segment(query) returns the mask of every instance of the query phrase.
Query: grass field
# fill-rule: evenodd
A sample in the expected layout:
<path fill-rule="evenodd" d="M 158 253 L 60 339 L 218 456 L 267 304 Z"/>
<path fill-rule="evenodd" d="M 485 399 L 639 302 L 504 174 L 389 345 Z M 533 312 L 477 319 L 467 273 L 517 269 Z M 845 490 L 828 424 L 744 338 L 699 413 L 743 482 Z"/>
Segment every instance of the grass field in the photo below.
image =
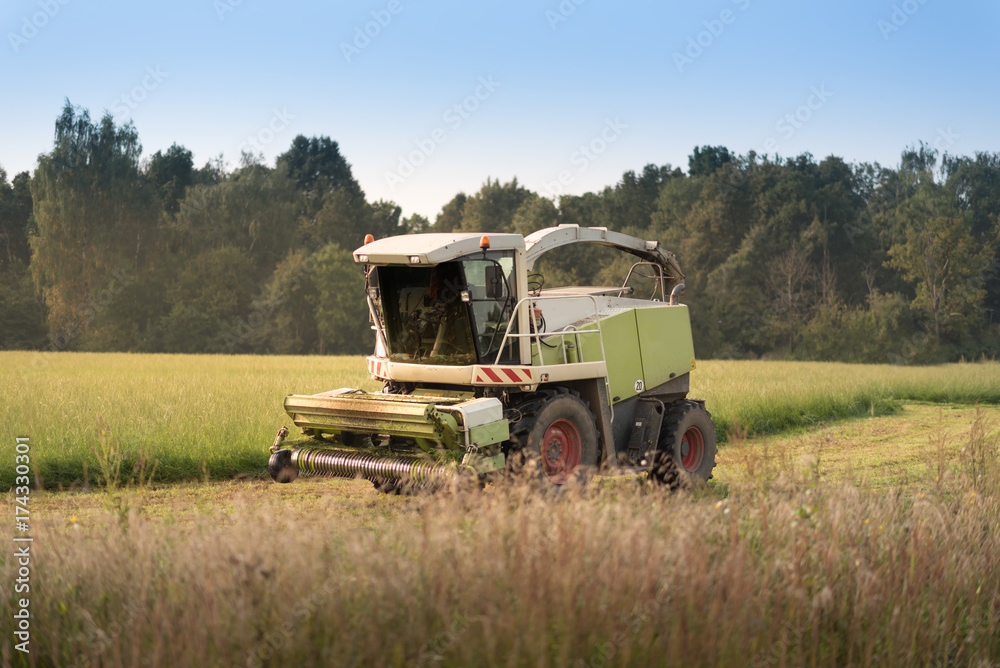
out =
<path fill-rule="evenodd" d="M 250 479 L 96 491 L 36 492 L 32 498 L 35 532 L 32 592 L 34 665 L 154 666 L 507 666 L 807 666 L 1000 666 L 1000 431 L 1000 409 L 906 404 L 894 416 L 855 419 L 770 439 L 732 440 L 721 452 L 717 480 L 702 488 L 671 496 L 624 477 L 599 478 L 589 488 L 553 496 L 529 487 L 492 486 L 481 492 L 447 492 L 427 497 L 386 497 L 363 481 L 302 479 L 288 486 Z M 14 580 L 14 560 L 0 552 L 0 582 Z M 0 617 L 10 620 L 15 600 L 10 593 L 0 598 Z M 2 665 L 26 665 L 4 644 L 0 650 Z M 10 541 L 10 526 L 0 524 L 0 540 Z"/>
<path fill-rule="evenodd" d="M 4 439 L 30 435 L 32 457 L 49 489 L 31 492 L 33 551 L 31 583 L 32 651 L 29 662 L 5 641 L 0 647 L 0 665 L 119 666 L 618 666 L 682 665 L 823 666 L 1000 665 L 1000 364 L 912 368 L 780 363 L 702 362 L 696 372 L 693 395 L 706 398 L 718 424 L 732 435 L 719 454 L 715 480 L 674 496 L 629 477 L 600 477 L 586 489 L 551 495 L 529 486 L 503 485 L 417 497 L 385 497 L 364 481 L 305 479 L 279 486 L 259 477 L 274 430 L 283 423 L 280 399 L 288 392 L 314 392 L 342 385 L 370 387 L 361 359 L 58 355 L 43 369 L 24 371 L 30 354 L 4 353 Z M 157 464 L 154 482 L 101 490 L 97 449 L 121 448 L 126 477 L 137 457 Z M 14 582 L 16 561 L 1 550 L 0 583 Z M 0 598 L 0 619 L 11 619 L 17 598 L 9 586 Z M 0 540 L 11 546 L 13 522 L 0 523 Z M 6 494 L 2 509 L 14 518 L 14 495 Z M 91 486 L 82 490 L 84 463 Z"/>
<path fill-rule="evenodd" d="M 0 378 L 6 400 L 0 408 L 0 428 L 5 443 L 17 436 L 30 436 L 36 474 L 45 487 L 72 487 L 97 482 L 102 476 L 98 451 L 112 452 L 121 462 L 121 474 L 126 479 L 144 465 L 147 475 L 155 462 L 155 480 L 167 482 L 263 474 L 267 448 L 279 427 L 288 422 L 280 406 L 288 393 L 312 393 L 344 386 L 377 389 L 361 357 L 272 357 L 0 352 Z M 903 401 L 1000 404 L 1000 364 L 991 362 L 930 367 L 871 366 L 811 363 L 703 361 L 692 375 L 692 396 L 706 399 L 723 439 L 735 420 L 752 435 L 779 432 L 851 416 L 891 414 Z M 10 488 L 14 475 L 7 466 L 0 468 L 0 488 Z"/>

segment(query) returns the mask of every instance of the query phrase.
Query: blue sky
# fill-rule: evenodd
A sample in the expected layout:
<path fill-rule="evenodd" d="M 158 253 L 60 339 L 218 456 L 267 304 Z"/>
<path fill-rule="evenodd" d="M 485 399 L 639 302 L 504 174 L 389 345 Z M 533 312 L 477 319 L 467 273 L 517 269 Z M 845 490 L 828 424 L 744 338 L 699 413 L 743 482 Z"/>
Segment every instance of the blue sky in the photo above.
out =
<path fill-rule="evenodd" d="M 151 3 L 81 0 L 7 0 L 0 11 L 0 164 L 10 174 L 34 168 L 37 155 L 51 149 L 54 122 L 66 97 L 98 117 L 105 110 L 135 123 L 147 155 L 178 142 L 193 151 L 198 166 L 221 153 L 232 168 L 243 149 L 260 150 L 271 164 L 297 134 L 329 136 L 338 142 L 369 199 L 392 199 L 410 213 L 433 217 L 456 192 L 474 193 L 488 177 L 518 181 L 542 194 L 581 193 L 614 184 L 626 170 L 667 163 L 685 168 L 693 146 L 708 144 L 793 156 L 803 152 L 895 165 L 902 148 L 921 140 L 958 155 L 1000 150 L 1000 8 L 995 1 L 889 0 L 784 3 L 764 0 L 714 0 L 704 3 L 591 0 L 436 2 L 429 0 L 380 0 L 346 3 L 206 0 Z"/>

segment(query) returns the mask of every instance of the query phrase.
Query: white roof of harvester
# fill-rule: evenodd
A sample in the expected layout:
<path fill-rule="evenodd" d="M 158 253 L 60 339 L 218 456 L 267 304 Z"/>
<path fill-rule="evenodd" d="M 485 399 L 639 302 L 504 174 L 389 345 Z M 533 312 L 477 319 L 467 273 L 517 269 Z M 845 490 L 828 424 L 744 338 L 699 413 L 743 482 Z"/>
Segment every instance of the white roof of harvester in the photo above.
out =
<path fill-rule="evenodd" d="M 674 253 L 664 250 L 656 240 L 644 240 L 600 227 L 580 227 L 575 224 L 565 224 L 536 231 L 525 238 L 518 234 L 484 233 L 424 233 L 389 237 L 371 242 L 354 251 L 354 262 L 369 264 L 433 265 L 470 255 L 480 251 L 480 241 L 485 236 L 489 237 L 491 250 L 526 250 L 526 266 L 529 271 L 541 255 L 554 249 L 574 243 L 583 242 L 612 247 L 628 252 L 642 259 L 669 267 L 669 274 L 678 282 L 685 278 Z"/>
<path fill-rule="evenodd" d="M 480 251 L 480 241 L 483 236 L 488 236 L 490 241 L 490 250 L 525 250 L 525 240 L 520 234 L 480 233 L 424 233 L 389 237 L 376 240 L 357 249 L 353 253 L 355 262 L 370 264 L 415 264 L 432 265 L 453 260 Z"/>

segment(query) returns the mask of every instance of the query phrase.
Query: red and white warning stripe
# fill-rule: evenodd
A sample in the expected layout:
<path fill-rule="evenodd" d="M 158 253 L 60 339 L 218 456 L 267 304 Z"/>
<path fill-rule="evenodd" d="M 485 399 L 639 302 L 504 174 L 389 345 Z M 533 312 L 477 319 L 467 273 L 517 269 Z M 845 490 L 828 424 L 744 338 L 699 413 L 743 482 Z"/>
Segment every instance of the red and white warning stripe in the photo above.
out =
<path fill-rule="evenodd" d="M 531 368 L 522 368 L 503 366 L 491 366 L 489 367 L 477 367 L 474 376 L 474 382 L 484 384 L 510 385 L 533 384 L 532 373 Z"/>
<path fill-rule="evenodd" d="M 369 373 L 377 377 L 384 378 L 388 377 L 388 362 L 375 357 L 367 357 Z"/>

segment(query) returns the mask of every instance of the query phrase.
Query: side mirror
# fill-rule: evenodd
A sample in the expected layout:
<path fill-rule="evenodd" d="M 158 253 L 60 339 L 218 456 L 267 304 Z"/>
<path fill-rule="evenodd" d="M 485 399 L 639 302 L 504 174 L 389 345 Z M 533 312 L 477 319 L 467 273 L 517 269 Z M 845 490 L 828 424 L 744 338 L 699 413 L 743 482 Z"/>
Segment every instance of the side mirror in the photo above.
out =
<path fill-rule="evenodd" d="M 485 267 L 486 293 L 487 299 L 492 299 L 499 302 L 505 298 L 504 277 L 501 267 L 492 264 Z"/>

